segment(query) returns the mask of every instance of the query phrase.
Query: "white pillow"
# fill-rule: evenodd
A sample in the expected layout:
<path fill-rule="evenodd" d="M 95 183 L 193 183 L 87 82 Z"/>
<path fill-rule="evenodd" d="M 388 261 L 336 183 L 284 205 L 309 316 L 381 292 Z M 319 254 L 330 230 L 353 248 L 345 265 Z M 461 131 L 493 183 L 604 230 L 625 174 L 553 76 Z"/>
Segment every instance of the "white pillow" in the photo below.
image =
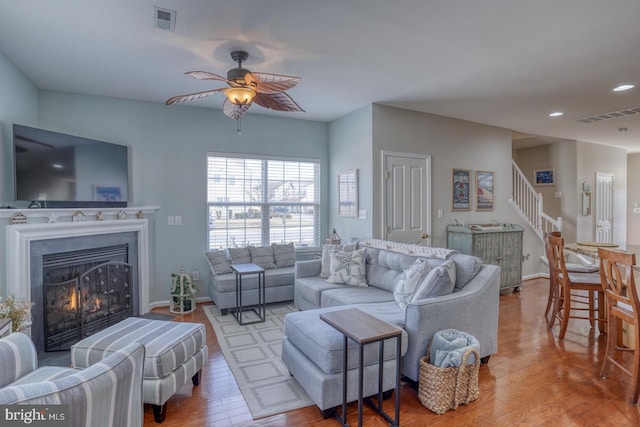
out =
<path fill-rule="evenodd" d="M 321 270 L 320 277 L 325 278 L 329 278 L 331 271 L 330 272 L 331 265 L 331 251 L 343 251 L 348 252 L 356 250 L 358 244 L 350 244 L 346 245 L 336 244 L 324 244 L 323 248 L 321 260 Z"/>
<path fill-rule="evenodd" d="M 417 259 L 414 263 L 397 276 L 394 285 L 394 298 L 402 310 L 405 310 L 407 305 L 411 300 L 414 291 L 423 278 L 424 280 L 425 273 L 429 271 L 429 265 L 424 259 Z"/>
<path fill-rule="evenodd" d="M 361 287 L 367 287 L 365 261 L 365 249 L 361 249 L 349 252 L 341 251 L 334 251 L 330 252 L 331 263 L 330 274 L 327 281 L 331 283 L 344 284 Z"/>
<path fill-rule="evenodd" d="M 432 269 L 422 282 L 418 286 L 413 295 L 410 302 L 426 298 L 431 298 L 443 295 L 449 294 L 453 291 L 456 281 L 456 267 L 453 261 L 449 260 L 439 266 Z"/>

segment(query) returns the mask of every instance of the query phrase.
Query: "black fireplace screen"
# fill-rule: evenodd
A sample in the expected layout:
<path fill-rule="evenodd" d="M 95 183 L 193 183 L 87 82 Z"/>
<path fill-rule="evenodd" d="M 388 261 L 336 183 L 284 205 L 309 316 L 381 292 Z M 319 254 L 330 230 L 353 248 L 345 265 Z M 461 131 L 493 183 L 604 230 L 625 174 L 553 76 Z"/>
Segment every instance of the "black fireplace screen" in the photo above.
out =
<path fill-rule="evenodd" d="M 127 254 L 126 244 L 123 248 L 113 248 L 94 250 L 93 258 L 83 253 L 82 264 L 69 265 L 71 260 L 60 261 L 60 258 L 55 261 L 49 260 L 48 265 L 45 269 L 44 298 L 44 319 L 45 351 L 67 350 L 76 342 L 124 319 L 132 315 L 131 266 L 126 262 Z M 99 261 L 99 258 L 108 258 L 107 262 Z"/>

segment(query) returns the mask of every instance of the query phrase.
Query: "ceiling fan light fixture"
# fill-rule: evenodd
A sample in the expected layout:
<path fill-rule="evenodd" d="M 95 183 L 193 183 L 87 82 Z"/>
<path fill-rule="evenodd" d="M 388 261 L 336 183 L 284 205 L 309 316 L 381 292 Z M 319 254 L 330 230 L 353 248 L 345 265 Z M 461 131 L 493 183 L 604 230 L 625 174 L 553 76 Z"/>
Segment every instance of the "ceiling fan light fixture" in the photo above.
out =
<path fill-rule="evenodd" d="M 224 93 L 231 103 L 238 105 L 242 105 L 251 103 L 256 94 L 255 91 L 247 87 L 234 87 L 225 90 Z"/>

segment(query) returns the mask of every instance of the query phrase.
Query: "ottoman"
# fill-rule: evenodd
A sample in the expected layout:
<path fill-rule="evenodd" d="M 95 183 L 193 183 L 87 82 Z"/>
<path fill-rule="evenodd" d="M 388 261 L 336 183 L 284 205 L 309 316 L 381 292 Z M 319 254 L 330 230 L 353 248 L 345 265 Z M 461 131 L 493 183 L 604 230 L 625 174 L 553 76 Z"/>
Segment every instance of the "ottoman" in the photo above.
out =
<path fill-rule="evenodd" d="M 198 386 L 201 376 L 201 369 L 208 359 L 208 350 L 206 344 L 206 332 L 204 324 L 153 320 L 130 317 L 74 344 L 71 349 L 71 360 L 73 368 L 85 368 L 100 361 L 105 357 L 132 342 L 137 342 L 145 346 L 145 355 L 143 373 L 143 402 L 153 405 L 155 422 L 161 423 L 166 417 L 166 401 L 191 378 L 194 385 Z"/>
<path fill-rule="evenodd" d="M 342 404 L 343 376 L 343 349 L 344 339 L 343 335 L 320 318 L 320 314 L 355 306 L 339 306 L 289 313 L 284 318 L 284 336 L 282 342 L 282 358 L 290 373 L 300 384 L 318 407 L 325 418 L 333 416 L 336 407 Z M 379 354 L 378 345 L 372 344 L 364 347 L 364 372 L 363 397 L 377 395 L 379 377 L 378 366 Z M 396 341 L 393 339 L 384 345 L 383 364 L 383 388 L 386 397 L 390 397 L 389 391 L 395 389 Z M 350 402 L 358 400 L 357 388 L 358 380 L 358 346 L 353 340 L 348 340 L 347 382 L 351 385 L 347 392 L 347 400 Z M 406 331 L 402 330 L 401 356 L 406 353 L 408 339 Z M 366 308 L 362 304 L 359 308 Z"/>

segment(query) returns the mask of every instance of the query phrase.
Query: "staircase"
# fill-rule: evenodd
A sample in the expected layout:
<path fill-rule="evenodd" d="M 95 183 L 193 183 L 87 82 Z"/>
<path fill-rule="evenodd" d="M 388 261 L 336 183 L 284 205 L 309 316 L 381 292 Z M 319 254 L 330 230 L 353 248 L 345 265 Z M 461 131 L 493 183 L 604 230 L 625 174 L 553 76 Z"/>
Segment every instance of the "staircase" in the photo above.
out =
<path fill-rule="evenodd" d="M 553 231 L 562 231 L 562 218 L 555 219 L 544 213 L 543 206 L 543 198 L 541 194 L 536 192 L 516 163 L 512 159 L 512 196 L 509 201 L 524 221 L 528 223 L 542 241 L 546 232 Z"/>

